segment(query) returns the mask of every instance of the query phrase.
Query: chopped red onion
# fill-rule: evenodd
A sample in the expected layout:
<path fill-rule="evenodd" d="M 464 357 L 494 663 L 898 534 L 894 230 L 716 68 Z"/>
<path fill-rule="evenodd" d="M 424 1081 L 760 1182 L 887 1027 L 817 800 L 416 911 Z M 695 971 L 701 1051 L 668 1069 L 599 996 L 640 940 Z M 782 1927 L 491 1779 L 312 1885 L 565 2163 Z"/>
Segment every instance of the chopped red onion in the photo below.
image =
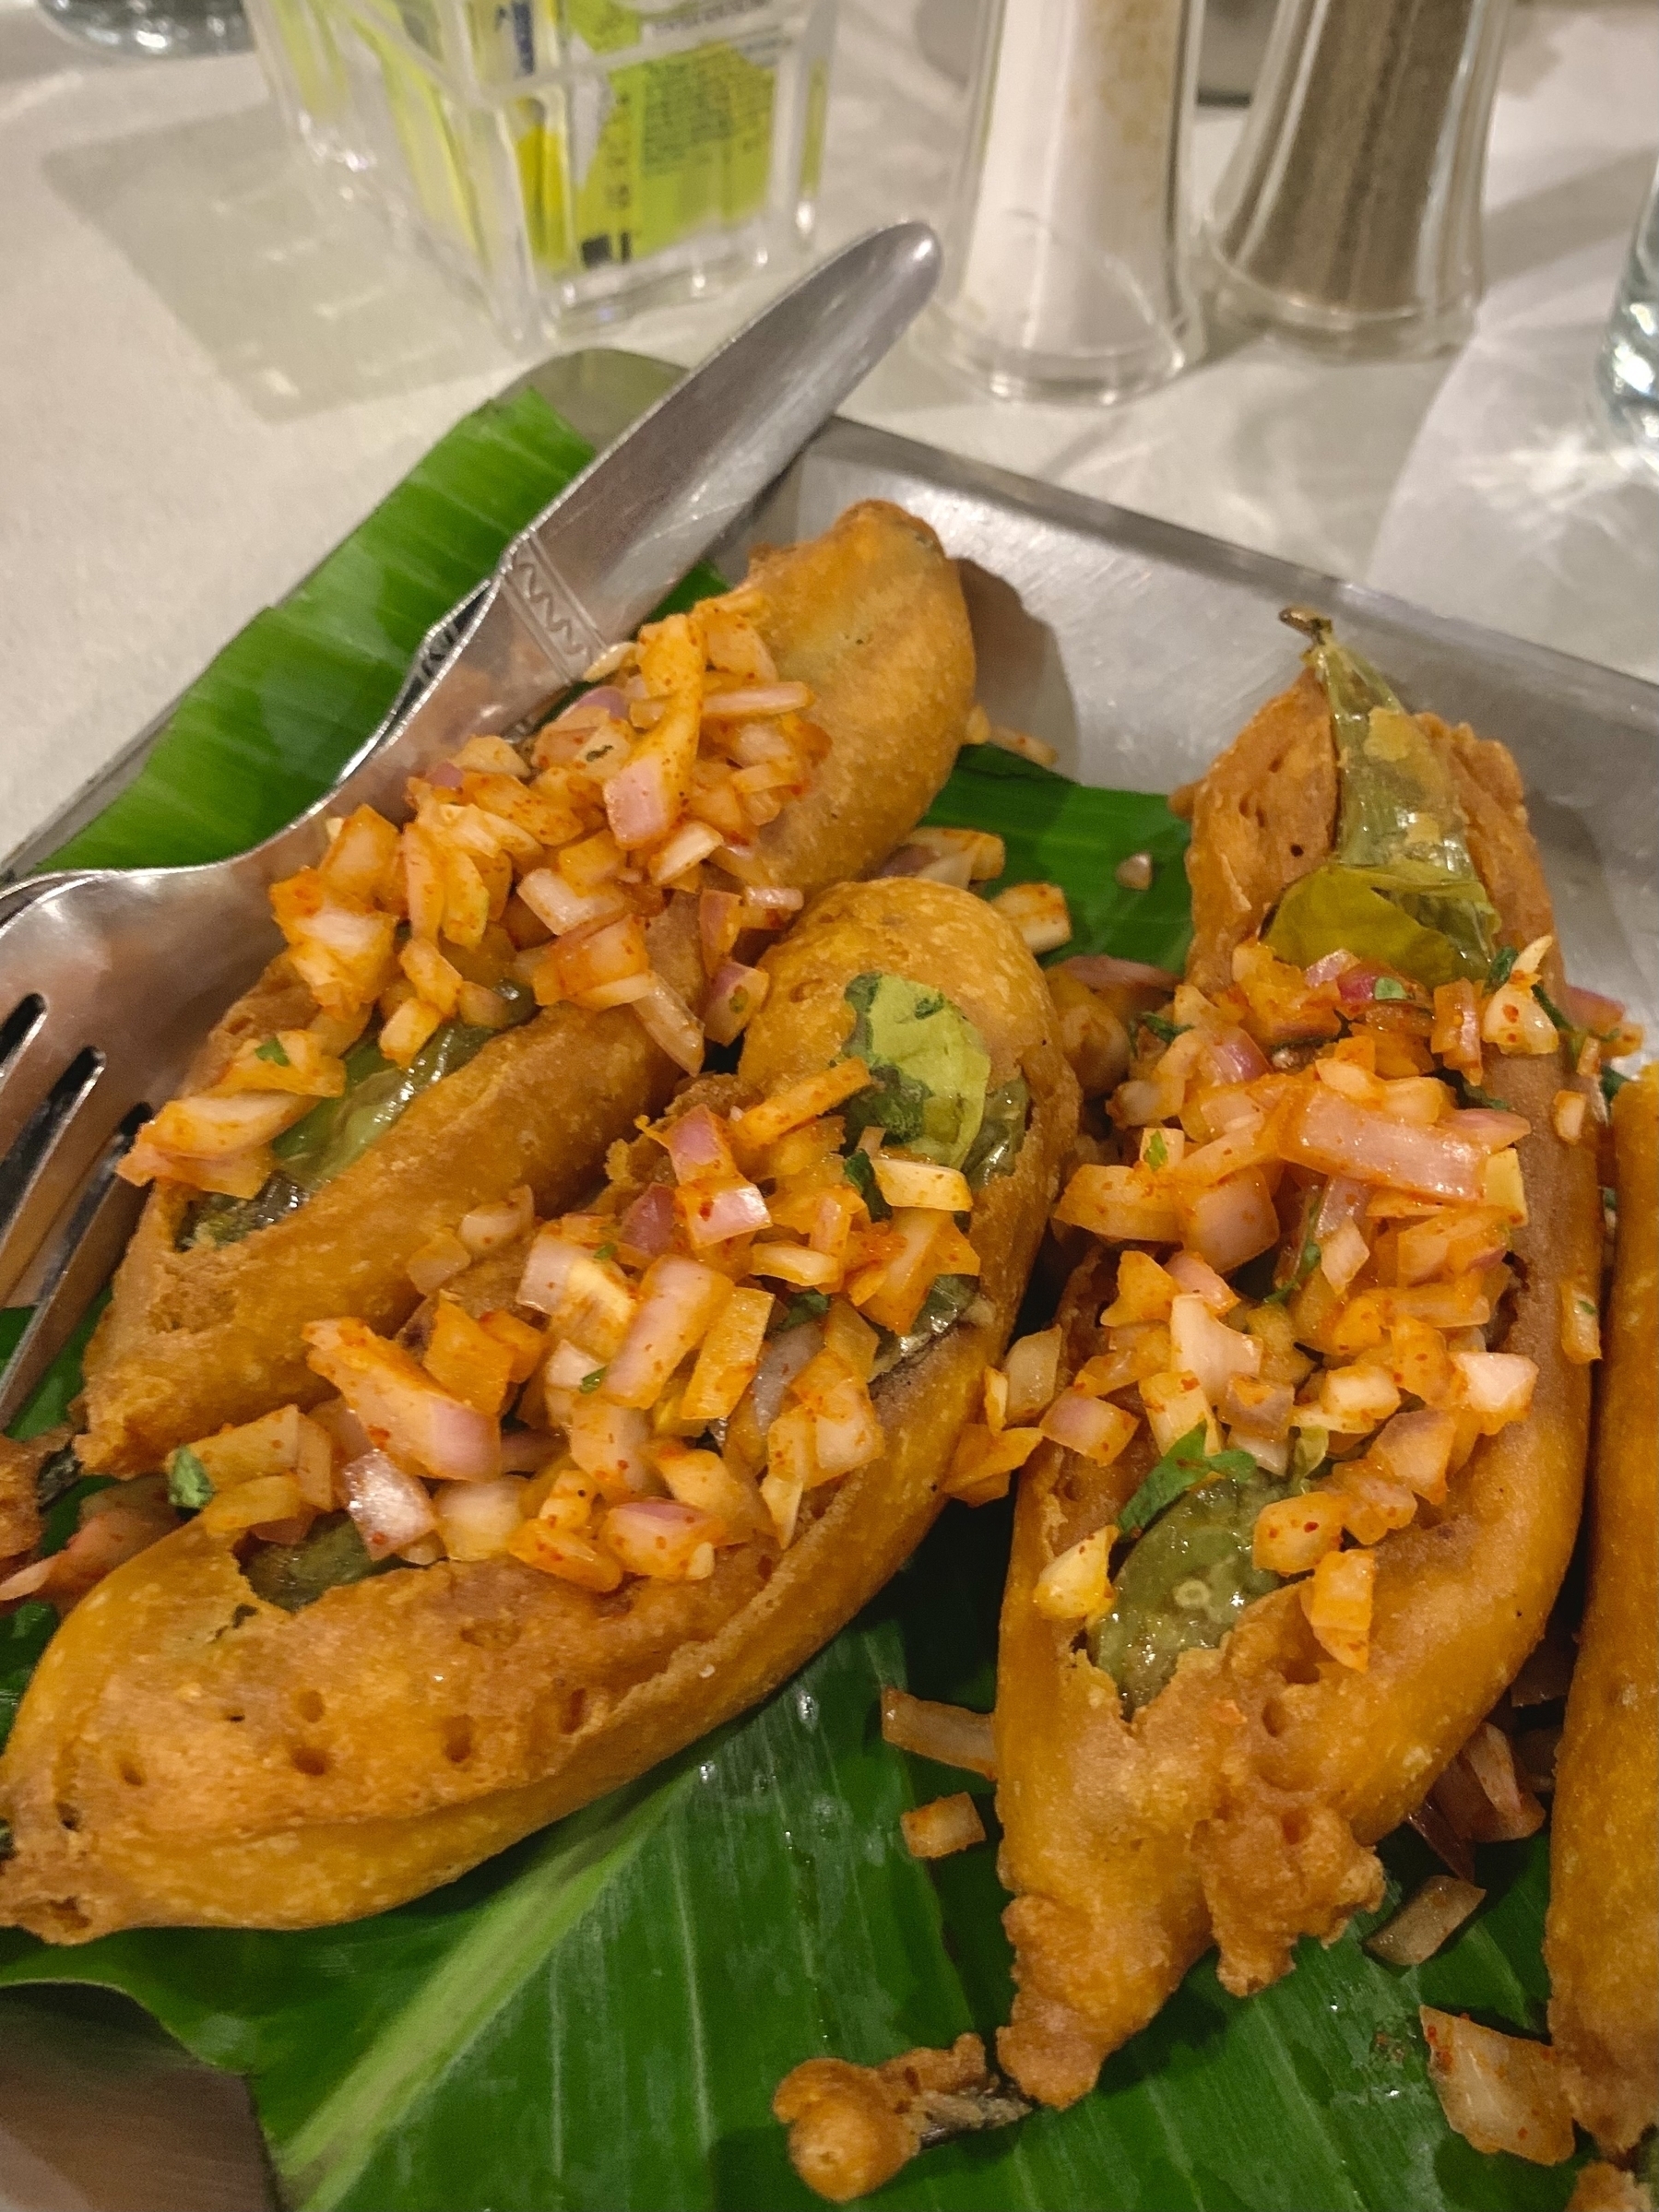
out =
<path fill-rule="evenodd" d="M 1147 987 L 1172 993 L 1181 981 L 1181 976 L 1160 967 L 1104 954 L 1074 955 L 1059 964 L 1091 988 L 1117 986 Z"/>
<path fill-rule="evenodd" d="M 656 1184 L 647 1189 L 623 1213 L 618 1224 L 619 1242 L 633 1251 L 653 1259 L 667 1250 L 672 1240 L 676 1220 L 672 1189 L 668 1184 Z"/>
<path fill-rule="evenodd" d="M 736 1170 L 725 1125 L 705 1106 L 700 1106 L 666 1123 L 659 1134 L 680 1183 L 705 1181 L 732 1175 Z"/>
<path fill-rule="evenodd" d="M 380 1560 L 436 1530 L 438 1523 L 426 1485 L 397 1465 L 385 1452 L 374 1449 L 345 1467 L 340 1478 L 348 1509 L 372 1558 Z"/>

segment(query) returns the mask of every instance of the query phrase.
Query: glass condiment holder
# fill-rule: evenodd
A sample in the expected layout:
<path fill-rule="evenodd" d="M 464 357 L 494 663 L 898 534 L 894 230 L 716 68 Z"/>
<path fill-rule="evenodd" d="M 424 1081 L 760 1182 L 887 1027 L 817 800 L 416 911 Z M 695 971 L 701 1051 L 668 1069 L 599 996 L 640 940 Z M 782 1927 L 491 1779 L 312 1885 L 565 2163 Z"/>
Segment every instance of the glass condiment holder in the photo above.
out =
<path fill-rule="evenodd" d="M 990 0 L 983 18 L 969 100 L 964 159 L 946 230 L 946 267 L 938 299 L 918 328 L 918 342 L 999 396 L 1109 402 L 1167 379 L 1196 354 L 1202 325 L 1190 274 L 1187 160 L 1203 0 Z"/>
<path fill-rule="evenodd" d="M 1340 355 L 1418 356 L 1447 349 L 1466 338 L 1482 290 L 1481 191 L 1509 0 L 1280 0 L 1249 118 L 1208 217 L 1205 243 L 1217 309 L 1231 321 L 1275 329 L 1304 344 Z"/>
<path fill-rule="evenodd" d="M 257 47 L 289 130 L 342 195 L 369 204 L 481 298 L 505 338 L 519 345 L 600 325 L 642 307 L 697 294 L 808 242 L 814 226 L 836 0 L 245 0 Z"/>

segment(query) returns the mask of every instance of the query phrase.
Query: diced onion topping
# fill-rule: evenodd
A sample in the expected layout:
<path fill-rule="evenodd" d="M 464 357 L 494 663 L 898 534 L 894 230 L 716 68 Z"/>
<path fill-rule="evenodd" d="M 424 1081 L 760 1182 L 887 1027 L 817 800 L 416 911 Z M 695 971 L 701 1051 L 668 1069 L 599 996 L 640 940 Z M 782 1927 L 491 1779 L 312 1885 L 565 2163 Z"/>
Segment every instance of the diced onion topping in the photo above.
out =
<path fill-rule="evenodd" d="M 882 1694 L 882 1731 L 884 1742 L 944 1765 L 966 1768 L 994 1780 L 996 1777 L 992 1716 L 960 1707 L 918 1698 L 898 1688 L 885 1687 Z"/>
<path fill-rule="evenodd" d="M 807 717 L 813 699 L 803 682 L 779 680 L 757 624 L 764 603 L 747 587 L 648 626 L 617 657 L 612 680 L 568 706 L 525 748 L 480 733 L 409 783 L 411 818 L 400 827 L 367 806 L 331 822 L 321 860 L 273 886 L 270 902 L 295 970 L 320 1010 L 310 1026 L 248 1044 L 208 1088 L 166 1104 L 125 1154 L 119 1172 L 135 1183 L 163 1176 L 202 1190 L 251 1199 L 274 1171 L 271 1140 L 346 1083 L 343 1050 L 372 1026 L 385 1058 L 407 1068 L 448 1021 L 500 1030 L 514 1019 L 508 986 L 529 984 L 540 1007 L 567 1003 L 594 1013 L 627 1007 L 656 1044 L 688 1073 L 702 1067 L 705 1035 L 731 1044 L 764 998 L 765 975 L 732 953 L 744 931 L 778 928 L 803 902 L 798 888 L 772 883 L 754 835 L 809 789 L 828 739 Z M 656 969 L 648 925 L 681 892 L 703 900 L 701 1013 Z M 1000 842 L 974 833 L 943 833 L 973 841 L 969 875 L 984 871 Z M 421 1289 L 444 1280 L 435 1260 L 422 1260 L 413 1278 Z"/>
<path fill-rule="evenodd" d="M 1505 2034 L 1424 2005 L 1418 2011 L 1428 2051 L 1429 2074 L 1450 2126 L 1482 2154 L 1507 2152 L 1540 2165 L 1556 2165 L 1571 2155 L 1574 2138 L 1566 2085 L 1550 2046 Z"/>
<path fill-rule="evenodd" d="M 1390 1965 L 1407 1969 L 1422 1964 L 1442 1947 L 1451 1937 L 1479 1909 L 1486 1891 L 1450 1874 L 1430 1875 L 1393 1917 L 1366 1939 L 1366 1948 Z"/>

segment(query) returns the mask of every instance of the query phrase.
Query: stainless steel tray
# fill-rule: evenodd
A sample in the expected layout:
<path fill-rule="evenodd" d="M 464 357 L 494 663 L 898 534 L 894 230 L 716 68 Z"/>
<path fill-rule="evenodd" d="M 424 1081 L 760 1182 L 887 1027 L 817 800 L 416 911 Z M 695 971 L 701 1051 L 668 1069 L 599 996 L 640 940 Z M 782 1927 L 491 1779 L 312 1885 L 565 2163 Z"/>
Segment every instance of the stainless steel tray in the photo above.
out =
<path fill-rule="evenodd" d="M 1526 777 L 1570 972 L 1653 1023 L 1659 1011 L 1659 688 L 1582 661 L 1429 614 L 1388 596 L 846 421 L 832 423 L 714 556 L 734 576 L 751 542 L 811 535 L 858 498 L 891 498 L 926 517 L 963 563 L 988 711 L 1056 744 L 1065 771 L 1087 782 L 1162 792 L 1195 775 L 1294 668 L 1295 641 L 1274 619 L 1292 601 L 1325 607 L 1409 699 L 1509 743 Z M 250 2212 L 273 2201 L 245 2101 L 226 2077 L 193 2064 L 124 2004 L 81 1993 L 0 2000 L 0 2211 Z M 595 349 L 546 364 L 523 379 L 597 445 L 610 441 L 676 376 L 671 366 L 625 352 Z M 27 867 L 98 810 L 139 765 L 160 722 L 11 861 L 7 873 Z"/>

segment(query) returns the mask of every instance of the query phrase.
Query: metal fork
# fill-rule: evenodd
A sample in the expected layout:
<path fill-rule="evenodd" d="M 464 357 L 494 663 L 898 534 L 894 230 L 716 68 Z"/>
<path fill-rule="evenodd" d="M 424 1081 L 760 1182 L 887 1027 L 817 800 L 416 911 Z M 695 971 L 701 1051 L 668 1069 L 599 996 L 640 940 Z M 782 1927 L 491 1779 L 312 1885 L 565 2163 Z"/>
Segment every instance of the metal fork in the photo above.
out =
<path fill-rule="evenodd" d="M 809 275 L 674 388 L 511 543 L 493 574 L 429 633 L 395 706 L 333 789 L 278 834 L 239 857 L 206 866 L 46 877 L 0 927 L 0 1300 L 9 1297 L 49 1236 L 40 1301 L 0 1385 L 0 1427 L 15 1417 L 116 1262 L 143 1199 L 114 1172 L 137 1127 L 172 1094 L 207 1030 L 259 972 L 279 942 L 268 908 L 269 884 L 319 857 L 325 816 L 364 803 L 398 815 L 406 780 L 475 732 L 511 732 L 531 722 L 576 680 L 604 645 L 627 633 L 790 461 L 913 319 L 937 278 L 938 242 L 923 224 L 898 224 L 858 241 Z"/>

